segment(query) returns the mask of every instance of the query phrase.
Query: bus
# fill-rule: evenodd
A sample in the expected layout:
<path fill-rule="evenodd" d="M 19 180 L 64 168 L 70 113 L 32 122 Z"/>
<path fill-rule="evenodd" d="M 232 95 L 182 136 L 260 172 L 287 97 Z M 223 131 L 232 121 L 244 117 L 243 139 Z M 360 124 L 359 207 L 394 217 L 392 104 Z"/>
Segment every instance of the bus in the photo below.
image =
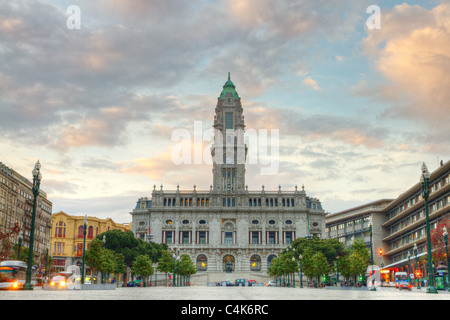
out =
<path fill-rule="evenodd" d="M 412 286 L 411 285 L 408 280 L 408 274 L 405 272 L 396 272 L 395 275 L 395 284 L 397 289 L 406 289 L 411 291 Z"/>
<path fill-rule="evenodd" d="M 0 289 L 21 289 L 25 285 L 27 273 L 27 264 L 22 261 L 17 261 L 12 260 L 8 261 L 4 261 L 0 263 Z M 31 283 L 34 287 L 37 283 L 36 269 L 33 266 L 31 277 Z"/>

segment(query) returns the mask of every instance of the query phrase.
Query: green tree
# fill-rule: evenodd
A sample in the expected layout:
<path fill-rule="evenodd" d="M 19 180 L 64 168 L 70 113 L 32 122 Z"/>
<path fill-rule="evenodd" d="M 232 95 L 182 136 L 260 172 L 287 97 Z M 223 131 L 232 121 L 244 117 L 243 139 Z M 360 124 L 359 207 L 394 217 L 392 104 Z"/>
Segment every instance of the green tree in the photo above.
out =
<path fill-rule="evenodd" d="M 150 259 L 147 255 L 138 255 L 132 265 L 131 272 L 132 274 L 140 276 L 144 282 L 144 287 L 145 285 L 145 281 L 147 277 L 152 275 L 154 273 L 154 269 L 152 265 L 152 261 Z"/>
<path fill-rule="evenodd" d="M 117 259 L 113 251 L 112 250 L 104 249 L 103 247 L 102 261 L 100 265 L 100 269 L 99 269 L 101 272 L 106 274 L 108 276 L 105 278 L 109 278 L 109 274 L 114 273 L 117 269 Z"/>
<path fill-rule="evenodd" d="M 329 265 L 334 267 L 336 260 L 337 256 L 341 257 L 346 255 L 345 246 L 337 239 L 321 239 L 317 237 L 313 237 L 312 239 L 302 238 L 298 238 L 292 242 L 291 246 L 294 251 L 295 257 L 298 258 L 300 254 L 304 255 L 305 251 L 309 249 L 312 252 L 321 252 L 326 259 Z"/>
<path fill-rule="evenodd" d="M 352 275 L 351 262 L 350 258 L 348 254 L 345 254 L 347 255 L 341 257 L 339 261 L 339 272 L 344 278 L 348 279 L 353 276 Z"/>
<path fill-rule="evenodd" d="M 15 238 L 20 231 L 19 224 L 16 222 L 13 227 L 12 226 L 9 230 L 5 230 L 5 232 L 4 233 L 0 227 L 0 261 L 11 259 L 16 259 L 17 257 L 17 253 L 15 257 L 13 257 L 14 252 L 12 243 L 11 238 Z M 34 265 L 34 260 L 33 263 Z"/>
<path fill-rule="evenodd" d="M 270 276 L 277 279 L 283 278 L 283 281 L 291 283 L 293 277 L 292 272 L 294 271 L 295 273 L 299 271 L 299 261 L 296 259 L 293 266 L 292 258 L 294 257 L 294 253 L 290 250 L 285 250 L 287 251 L 281 253 L 278 257 L 273 259 L 270 266 L 267 271 Z"/>
<path fill-rule="evenodd" d="M 171 251 L 165 250 L 163 250 L 159 259 L 158 260 L 157 270 L 158 270 L 165 273 L 166 275 L 166 284 L 167 282 L 168 273 L 172 273 L 174 265 L 172 256 L 171 255 Z"/>
<path fill-rule="evenodd" d="M 368 263 L 364 257 L 355 252 L 353 252 L 349 257 L 350 261 L 350 265 L 351 273 L 354 278 L 355 282 L 357 282 L 356 276 L 357 277 L 366 273 Z"/>
<path fill-rule="evenodd" d="M 328 275 L 330 270 L 330 266 L 324 254 L 319 251 L 315 252 L 310 247 L 304 250 L 302 264 L 303 262 L 303 271 L 306 276 L 311 279 L 317 278 L 317 282 L 320 282 L 320 276 L 324 275 Z"/>
<path fill-rule="evenodd" d="M 370 255 L 371 257 L 369 250 L 366 246 L 365 242 L 360 238 L 356 238 L 352 246 L 352 252 L 353 252 L 360 256 L 363 261 L 368 264 L 369 262 L 370 264 Z"/>
<path fill-rule="evenodd" d="M 187 253 L 180 256 L 180 275 L 182 275 L 183 276 L 185 280 L 189 281 L 191 275 L 196 273 L 197 271 L 196 265 L 194 263 Z"/>
<path fill-rule="evenodd" d="M 20 255 L 19 260 L 22 261 L 27 262 L 29 250 L 27 247 L 25 247 L 22 245 L 20 249 Z M 12 259 L 16 260 L 18 255 L 18 244 L 15 244 L 13 249 L 13 253 L 10 257 L 10 259 Z M 33 264 L 34 266 L 35 262 L 33 259 Z"/>
<path fill-rule="evenodd" d="M 312 257 L 313 268 L 313 272 L 314 274 L 317 278 L 318 282 L 320 282 L 320 276 L 324 275 L 328 275 L 329 271 L 330 271 L 330 267 L 326 258 L 323 254 L 322 252 L 316 252 Z"/>
<path fill-rule="evenodd" d="M 115 253 L 116 267 L 115 273 L 119 274 L 121 273 L 125 273 L 126 271 L 126 267 L 127 267 L 125 263 L 123 255 L 121 253 L 117 253 L 116 255 Z"/>
<path fill-rule="evenodd" d="M 278 282 L 278 278 L 281 276 L 282 272 L 281 267 L 281 263 L 278 257 L 272 259 L 270 266 L 267 271 L 268 274 L 272 277 L 276 279 L 276 282 Z"/>
<path fill-rule="evenodd" d="M 95 239 L 90 243 L 90 246 L 89 250 L 87 250 L 85 255 L 86 263 L 90 266 L 92 270 L 96 270 L 97 275 L 101 269 L 103 258 L 103 250 L 102 243 L 99 239 Z M 97 276 L 97 280 L 98 278 L 98 274 Z"/>
<path fill-rule="evenodd" d="M 137 239 L 131 231 L 111 230 L 98 235 L 97 238 L 102 244 L 103 238 L 105 238 L 105 248 L 111 250 L 116 254 L 121 254 L 122 257 L 125 264 L 128 268 L 132 267 L 133 263 L 139 255 L 147 255 L 151 261 L 158 261 L 163 251 L 167 249 L 167 244 L 163 244 L 149 243 L 145 242 L 141 239 Z M 123 281 L 126 281 L 125 276 Z"/>
<path fill-rule="evenodd" d="M 346 254 L 340 259 L 339 266 L 339 271 L 344 277 L 348 279 L 352 278 L 356 282 L 358 276 L 365 273 L 370 262 L 370 253 L 362 239 L 358 238 L 352 243 L 352 248 L 347 250 Z"/>
<path fill-rule="evenodd" d="M 152 261 L 156 261 L 160 258 L 162 251 L 167 250 L 167 244 L 148 243 L 140 239 L 135 238 L 133 233 L 131 231 L 111 230 L 98 235 L 97 238 L 102 241 L 105 236 L 105 248 L 112 250 L 116 253 L 121 253 L 127 266 L 131 267 L 134 260 L 140 255 L 147 255 Z"/>

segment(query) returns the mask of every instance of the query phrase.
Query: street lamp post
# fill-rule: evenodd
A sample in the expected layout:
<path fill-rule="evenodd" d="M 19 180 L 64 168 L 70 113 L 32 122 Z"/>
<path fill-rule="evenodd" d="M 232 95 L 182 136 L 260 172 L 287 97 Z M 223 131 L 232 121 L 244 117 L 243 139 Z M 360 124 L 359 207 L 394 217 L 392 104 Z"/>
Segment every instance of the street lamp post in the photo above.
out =
<path fill-rule="evenodd" d="M 409 250 L 407 254 L 408 262 L 408 283 L 411 284 L 411 273 L 412 269 L 410 263 L 410 253 Z"/>
<path fill-rule="evenodd" d="M 172 281 L 172 287 L 175 287 L 176 286 L 175 279 L 175 265 L 176 257 L 175 253 L 172 254 L 173 262 L 173 266 Z"/>
<path fill-rule="evenodd" d="M 102 240 L 102 248 L 106 248 L 106 235 L 103 235 Z M 104 272 L 101 272 L 101 282 L 103 285 L 104 279 Z"/>
<path fill-rule="evenodd" d="M 18 239 L 18 255 L 17 260 L 20 260 L 20 257 L 21 247 L 23 235 L 23 231 L 22 230 L 19 232 Z"/>
<path fill-rule="evenodd" d="M 47 247 L 46 252 L 46 258 L 45 275 L 45 280 L 44 278 L 45 283 L 47 283 L 49 271 L 48 272 L 49 262 L 49 247 Z"/>
<path fill-rule="evenodd" d="M 177 247 L 174 247 L 174 250 L 172 254 L 173 262 L 173 266 L 172 283 L 172 287 L 175 287 L 176 286 L 175 277 L 176 271 L 175 267 L 176 267 L 175 261 L 176 263 L 177 251 Z"/>
<path fill-rule="evenodd" d="M 429 186 L 430 174 L 428 171 L 427 166 L 423 162 L 422 169 L 421 181 L 422 187 L 422 193 L 424 200 L 426 220 L 427 245 L 428 275 L 428 280 L 429 286 L 426 293 L 433 293 L 437 294 L 438 293 L 435 287 L 434 277 L 432 263 L 432 257 L 430 227 L 429 215 L 428 204 L 428 198 L 430 193 Z"/>
<path fill-rule="evenodd" d="M 443 230 L 445 231 L 443 233 L 446 250 L 447 274 L 447 291 L 449 291 L 450 293 L 450 287 L 449 289 L 450 284 L 449 271 L 449 264 L 448 247 L 448 235 L 447 228 L 444 226 Z"/>
<path fill-rule="evenodd" d="M 303 288 L 303 281 L 302 266 L 302 256 L 300 253 L 299 257 L 300 265 L 300 288 Z"/>
<path fill-rule="evenodd" d="M 417 258 L 418 250 L 417 245 L 418 244 L 414 243 L 414 247 L 415 263 L 417 269 L 418 263 Z M 417 282 L 418 284 L 417 289 L 421 289 L 420 282 L 421 279 L 419 278 Z M 416 277 L 417 275 L 417 270 L 416 272 Z M 419 269 L 420 271 L 420 268 Z"/>
<path fill-rule="evenodd" d="M 40 183 L 42 179 L 42 175 L 40 172 L 41 165 L 38 159 L 35 165 L 34 169 L 32 171 L 33 179 L 33 183 L 32 192 L 34 197 L 33 202 L 33 206 L 31 226 L 30 236 L 29 251 L 28 257 L 27 270 L 26 281 L 24 287 L 25 290 L 33 290 L 31 283 L 32 268 L 33 260 L 33 253 L 34 237 L 35 225 L 36 213 L 37 199 L 39 192 Z"/>
<path fill-rule="evenodd" d="M 370 219 L 369 223 L 370 241 L 370 248 L 371 258 L 372 272 L 371 276 L 372 278 L 372 289 L 371 287 L 370 291 L 377 291 L 375 285 L 375 277 L 373 267 L 374 262 L 373 255 L 373 250 L 372 233 L 372 219 Z"/>
<path fill-rule="evenodd" d="M 181 286 L 180 285 L 180 279 L 179 270 L 179 266 L 180 256 L 178 256 L 176 257 L 177 263 L 177 287 Z"/>
<path fill-rule="evenodd" d="M 85 255 L 86 237 L 86 228 L 88 223 L 87 222 L 87 213 L 85 216 L 83 230 L 83 248 L 82 265 L 82 269 L 81 282 L 82 286 L 84 284 L 85 276 Z"/>
<path fill-rule="evenodd" d="M 340 284 L 339 283 L 339 256 L 336 256 L 336 285 Z"/>
<path fill-rule="evenodd" d="M 292 276 L 293 284 L 293 288 L 295 288 L 295 258 L 293 255 L 292 260 L 293 271 Z"/>

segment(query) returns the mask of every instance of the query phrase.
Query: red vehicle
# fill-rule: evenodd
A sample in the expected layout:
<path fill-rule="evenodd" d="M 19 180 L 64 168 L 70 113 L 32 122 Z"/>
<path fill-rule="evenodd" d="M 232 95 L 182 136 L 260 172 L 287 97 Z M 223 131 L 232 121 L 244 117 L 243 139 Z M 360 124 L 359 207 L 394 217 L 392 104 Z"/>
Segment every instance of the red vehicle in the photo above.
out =
<path fill-rule="evenodd" d="M 406 289 L 410 291 L 411 291 L 412 287 L 408 280 L 408 276 L 406 272 L 397 272 L 395 275 L 395 280 L 396 288 L 399 289 Z"/>
<path fill-rule="evenodd" d="M 235 286 L 252 286 L 252 282 L 250 280 L 246 279 L 236 279 L 235 282 Z"/>
<path fill-rule="evenodd" d="M 253 284 L 256 284 L 258 282 L 256 280 L 250 279 L 248 281 Z"/>

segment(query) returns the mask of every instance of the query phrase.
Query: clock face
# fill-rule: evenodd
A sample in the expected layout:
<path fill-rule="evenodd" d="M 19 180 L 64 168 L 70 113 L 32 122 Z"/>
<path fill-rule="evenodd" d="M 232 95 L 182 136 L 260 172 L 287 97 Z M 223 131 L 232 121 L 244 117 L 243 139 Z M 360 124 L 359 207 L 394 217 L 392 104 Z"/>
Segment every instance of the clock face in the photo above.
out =
<path fill-rule="evenodd" d="M 232 156 L 227 156 L 226 159 L 226 164 L 233 164 L 234 163 L 233 158 Z"/>

